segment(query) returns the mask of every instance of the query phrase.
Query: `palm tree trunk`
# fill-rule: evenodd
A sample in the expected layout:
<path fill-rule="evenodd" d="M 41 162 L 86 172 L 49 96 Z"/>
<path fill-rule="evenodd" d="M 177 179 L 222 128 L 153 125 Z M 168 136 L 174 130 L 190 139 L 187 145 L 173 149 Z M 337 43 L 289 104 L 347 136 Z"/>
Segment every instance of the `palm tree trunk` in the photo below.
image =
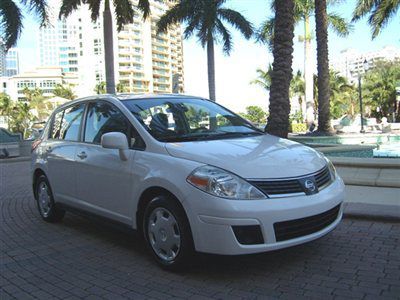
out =
<path fill-rule="evenodd" d="M 330 97 L 329 74 L 328 44 L 328 30 L 327 13 L 326 9 L 327 7 L 326 0 L 315 0 L 316 35 L 317 41 L 317 61 L 318 77 L 317 81 L 318 91 L 318 131 L 327 134 L 331 132 L 330 121 Z"/>
<path fill-rule="evenodd" d="M 306 117 L 306 121 L 309 128 L 314 122 L 314 105 L 313 84 L 313 74 L 311 62 L 311 40 L 310 25 L 310 21 L 309 16 L 306 16 L 304 20 L 304 73 L 305 87 Z"/>
<path fill-rule="evenodd" d="M 207 54 L 208 72 L 208 76 L 209 96 L 210 100 L 215 101 L 216 101 L 215 79 L 215 70 L 214 49 L 214 42 L 212 37 L 211 36 L 208 40 L 207 45 Z"/>
<path fill-rule="evenodd" d="M 107 93 L 111 94 L 115 94 L 114 62 L 113 43 L 113 29 L 112 18 L 110 8 L 109 0 L 106 0 L 103 15 L 103 27 L 104 43 L 105 61 L 106 83 L 106 89 Z"/>
<path fill-rule="evenodd" d="M 292 61 L 294 29 L 294 0 L 275 0 L 275 27 L 273 53 L 274 59 L 271 77 L 271 83 L 269 105 L 269 111 L 270 113 L 265 131 L 271 134 L 281 137 L 287 137 L 289 128 L 289 121 L 290 105 L 289 94 L 290 82 L 292 78 Z"/>

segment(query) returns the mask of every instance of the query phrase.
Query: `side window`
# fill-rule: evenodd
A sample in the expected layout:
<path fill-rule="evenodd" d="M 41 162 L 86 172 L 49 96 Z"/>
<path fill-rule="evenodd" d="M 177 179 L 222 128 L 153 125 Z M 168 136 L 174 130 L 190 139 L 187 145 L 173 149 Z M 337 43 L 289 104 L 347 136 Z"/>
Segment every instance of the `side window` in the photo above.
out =
<path fill-rule="evenodd" d="M 89 143 L 100 144 L 102 135 L 109 132 L 119 132 L 124 133 L 127 137 L 129 146 L 133 148 L 144 149 L 145 145 L 136 130 L 119 110 L 110 104 L 105 102 L 99 102 L 90 104 L 86 120 L 84 141 Z"/>
<path fill-rule="evenodd" d="M 79 136 L 80 128 L 82 117 L 84 112 L 85 104 L 81 104 L 79 105 L 67 108 L 64 112 L 60 130 L 60 134 L 59 139 L 67 140 L 72 141 L 79 141 Z"/>
<path fill-rule="evenodd" d="M 49 132 L 49 138 L 52 139 L 59 139 L 60 133 L 60 129 L 64 111 L 59 111 L 61 112 L 56 113 L 54 117 L 51 129 Z"/>

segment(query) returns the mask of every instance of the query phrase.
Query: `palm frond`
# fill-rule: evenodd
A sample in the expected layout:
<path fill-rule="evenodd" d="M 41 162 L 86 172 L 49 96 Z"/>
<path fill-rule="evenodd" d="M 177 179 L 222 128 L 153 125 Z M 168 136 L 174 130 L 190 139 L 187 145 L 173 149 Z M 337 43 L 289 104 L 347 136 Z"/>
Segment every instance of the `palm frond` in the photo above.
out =
<path fill-rule="evenodd" d="M 48 25 L 49 21 L 48 14 L 48 8 L 47 1 L 45 0 L 32 0 L 26 1 L 28 0 L 22 0 L 21 3 L 28 6 L 29 10 L 33 10 L 40 20 L 40 26 L 43 27 L 47 25 Z"/>
<path fill-rule="evenodd" d="M 375 38 L 380 33 L 381 29 L 385 27 L 393 15 L 395 15 L 400 6 L 400 1 L 398 0 L 383 0 L 377 5 L 375 10 L 371 13 L 371 15 L 369 19 L 369 23 L 372 27 L 372 38 Z"/>
<path fill-rule="evenodd" d="M 150 14 L 151 13 L 150 9 L 150 5 L 149 0 L 139 0 L 137 6 L 143 13 L 143 19 L 147 19 L 147 18 Z"/>
<path fill-rule="evenodd" d="M 8 49 L 15 45 L 21 33 L 23 27 L 22 22 L 23 17 L 19 8 L 12 0 L 0 0 L 0 21 L 1 19 L 0 25 L 2 36 L 5 42 L 5 48 Z"/>
<path fill-rule="evenodd" d="M 241 32 L 246 39 L 250 39 L 254 33 L 254 29 L 252 24 L 240 13 L 236 11 L 230 9 L 226 9 L 220 8 L 217 10 L 217 14 L 223 19 L 229 23 L 234 27 Z"/>
<path fill-rule="evenodd" d="M 113 1 L 114 5 L 116 18 L 117 28 L 118 31 L 122 31 L 123 25 L 128 24 L 133 22 L 134 15 L 134 11 L 130 0 L 115 0 Z"/>
<path fill-rule="evenodd" d="M 229 31 L 230 30 L 227 30 L 221 21 L 222 20 L 217 19 L 217 22 L 216 27 L 219 33 L 221 34 L 223 42 L 223 52 L 224 52 L 228 55 L 229 55 L 231 50 L 232 50 L 232 46 L 233 44 L 231 35 Z"/>
<path fill-rule="evenodd" d="M 84 3 L 84 1 L 78 0 L 63 0 L 60 9 L 59 15 L 59 19 L 66 18 L 82 4 Z"/>
<path fill-rule="evenodd" d="M 329 26 L 338 36 L 343 37 L 348 36 L 349 34 L 353 29 L 353 25 L 348 22 L 342 17 L 337 14 L 333 13 L 328 13 L 328 22 Z"/>
<path fill-rule="evenodd" d="M 376 7 L 377 3 L 381 0 L 358 0 L 356 7 L 353 13 L 352 20 L 353 22 L 358 20 L 366 15 L 372 10 Z"/>
<path fill-rule="evenodd" d="M 274 34 L 275 18 L 271 17 L 263 22 L 261 25 L 260 29 L 257 31 L 256 36 L 257 41 L 267 44 L 272 51 L 273 46 Z"/>
<path fill-rule="evenodd" d="M 157 23 L 157 33 L 167 32 L 169 26 L 187 20 L 194 10 L 191 9 L 196 5 L 192 1 L 188 0 L 183 0 L 178 3 L 168 10 L 165 14 L 161 16 Z"/>
<path fill-rule="evenodd" d="M 101 1 L 99 0 L 86 0 L 85 2 L 89 5 L 89 9 L 91 13 L 91 18 L 94 23 L 99 17 L 100 13 L 100 7 Z"/>

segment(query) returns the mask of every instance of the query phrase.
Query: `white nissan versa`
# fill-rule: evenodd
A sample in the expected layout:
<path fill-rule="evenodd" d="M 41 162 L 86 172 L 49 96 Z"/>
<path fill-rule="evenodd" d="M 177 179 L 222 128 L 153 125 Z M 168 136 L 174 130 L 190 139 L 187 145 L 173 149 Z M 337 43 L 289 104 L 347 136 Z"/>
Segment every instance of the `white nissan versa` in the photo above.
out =
<path fill-rule="evenodd" d="M 60 107 L 53 112 L 40 138 L 33 143 L 32 166 L 33 188 L 40 214 L 45 221 L 52 222 L 60 221 L 68 209 L 76 209 L 123 223 L 142 232 L 148 245 L 157 261 L 164 267 L 177 268 L 190 259 L 194 251 L 230 255 L 264 252 L 308 242 L 326 234 L 336 227 L 341 220 L 344 185 L 331 162 L 315 150 L 288 140 L 265 134 L 237 115 L 215 103 L 201 98 L 178 95 L 103 95 L 76 100 Z"/>

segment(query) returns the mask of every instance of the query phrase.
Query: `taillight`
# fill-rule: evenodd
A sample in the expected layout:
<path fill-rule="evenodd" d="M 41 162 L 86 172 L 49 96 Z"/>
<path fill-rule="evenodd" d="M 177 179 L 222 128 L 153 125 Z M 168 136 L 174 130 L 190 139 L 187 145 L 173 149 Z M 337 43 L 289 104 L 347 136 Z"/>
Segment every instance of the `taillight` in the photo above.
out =
<path fill-rule="evenodd" d="M 32 142 L 31 151 L 32 152 L 39 146 L 42 141 L 41 139 L 37 139 Z"/>

